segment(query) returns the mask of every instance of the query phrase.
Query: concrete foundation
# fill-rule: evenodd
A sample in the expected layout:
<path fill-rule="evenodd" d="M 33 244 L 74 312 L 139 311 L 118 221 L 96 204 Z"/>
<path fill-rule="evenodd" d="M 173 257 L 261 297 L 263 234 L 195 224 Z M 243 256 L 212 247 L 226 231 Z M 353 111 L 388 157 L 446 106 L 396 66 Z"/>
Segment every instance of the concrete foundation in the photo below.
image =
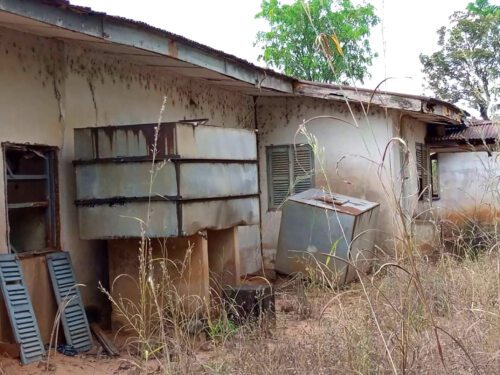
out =
<path fill-rule="evenodd" d="M 149 253 L 151 257 L 154 276 L 152 280 L 156 288 L 158 294 L 162 294 L 168 298 L 177 298 L 186 314 L 204 314 L 210 306 L 210 288 L 217 290 L 223 285 L 238 285 L 240 277 L 239 255 L 237 227 L 228 229 L 204 232 L 193 236 L 151 240 Z M 148 289 L 141 286 L 140 267 L 140 258 L 144 252 L 141 250 L 140 239 L 117 239 L 108 241 L 110 291 L 113 299 L 118 305 L 113 305 L 111 319 L 113 328 L 118 328 L 128 324 L 125 315 L 131 316 L 140 306 L 141 292 Z"/>

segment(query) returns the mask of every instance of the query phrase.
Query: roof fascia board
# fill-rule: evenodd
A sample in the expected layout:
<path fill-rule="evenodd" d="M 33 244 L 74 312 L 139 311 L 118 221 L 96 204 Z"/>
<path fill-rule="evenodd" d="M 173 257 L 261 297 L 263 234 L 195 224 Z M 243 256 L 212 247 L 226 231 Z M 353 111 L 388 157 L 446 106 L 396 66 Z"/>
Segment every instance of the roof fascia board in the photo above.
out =
<path fill-rule="evenodd" d="M 156 30 L 145 30 L 133 25 L 125 25 L 104 14 L 94 14 L 88 15 L 76 13 L 42 3 L 38 1 L 22 0 L 0 0 L 0 10 L 37 21 L 110 42 L 128 46 L 180 60 L 224 75 L 237 80 L 262 88 L 289 94 L 293 94 L 293 80 L 267 74 L 265 70 L 260 70 L 243 64 L 222 56 L 186 44 Z"/>
<path fill-rule="evenodd" d="M 362 90 L 357 90 L 354 88 L 344 88 L 340 86 L 325 87 L 321 84 L 317 85 L 306 82 L 298 82 L 294 85 L 296 94 L 306 96 L 329 100 L 356 102 L 368 105 L 368 104 L 386 108 L 418 113 L 436 117 L 436 119 L 442 119 L 450 122 L 459 124 L 463 122 L 463 112 L 459 109 L 452 105 L 446 105 L 438 101 L 431 98 L 425 99 L 416 97 L 411 95 L 405 96 L 374 91 Z"/>

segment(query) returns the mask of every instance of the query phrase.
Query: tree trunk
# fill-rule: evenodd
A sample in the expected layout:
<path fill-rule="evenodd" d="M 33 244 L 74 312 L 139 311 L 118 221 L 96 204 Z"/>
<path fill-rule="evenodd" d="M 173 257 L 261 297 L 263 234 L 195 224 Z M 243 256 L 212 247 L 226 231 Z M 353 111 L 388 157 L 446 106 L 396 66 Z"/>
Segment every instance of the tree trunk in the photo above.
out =
<path fill-rule="evenodd" d="M 482 119 L 486 120 L 490 120 L 489 116 L 488 115 L 487 107 L 483 105 L 480 105 L 479 108 Z"/>

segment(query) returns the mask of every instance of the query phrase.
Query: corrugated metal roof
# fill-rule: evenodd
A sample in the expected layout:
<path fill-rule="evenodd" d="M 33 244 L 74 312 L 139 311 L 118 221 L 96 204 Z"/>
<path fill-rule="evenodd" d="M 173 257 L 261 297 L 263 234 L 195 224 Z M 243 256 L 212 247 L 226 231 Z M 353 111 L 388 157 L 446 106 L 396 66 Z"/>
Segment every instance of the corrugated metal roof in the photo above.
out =
<path fill-rule="evenodd" d="M 200 43 L 169 31 L 151 25 L 144 22 L 123 17 L 120 16 L 110 15 L 104 12 L 95 11 L 89 7 L 80 6 L 71 4 L 69 0 L 43 0 L 42 2 L 49 5 L 65 9 L 79 14 L 98 15 L 129 26 L 133 26 L 147 31 L 160 33 L 178 41 L 182 42 L 198 49 L 203 50 L 211 54 L 217 55 L 260 71 L 282 78 L 291 80 L 294 78 L 267 68 L 258 66 L 246 60 L 236 56 Z"/>
<path fill-rule="evenodd" d="M 498 140 L 500 135 L 500 124 L 482 120 L 474 120 L 469 127 L 460 126 L 448 127 L 445 134 L 446 135 L 429 137 L 428 141 L 435 143 L 436 142 L 446 142 L 450 141 L 461 142 L 494 142 Z"/>

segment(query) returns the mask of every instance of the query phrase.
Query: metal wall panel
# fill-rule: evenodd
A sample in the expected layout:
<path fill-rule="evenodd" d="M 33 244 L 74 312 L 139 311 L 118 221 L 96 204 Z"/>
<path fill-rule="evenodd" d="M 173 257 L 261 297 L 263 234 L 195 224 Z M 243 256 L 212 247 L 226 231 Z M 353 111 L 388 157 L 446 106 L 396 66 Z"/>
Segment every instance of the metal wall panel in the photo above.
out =
<path fill-rule="evenodd" d="M 182 204 L 183 211 L 182 218 L 182 231 L 187 235 L 194 234 L 203 229 L 224 229 L 239 225 L 250 225 L 259 223 L 259 199 L 257 196 L 246 198 L 193 202 L 187 202 Z"/>
<path fill-rule="evenodd" d="M 355 228 L 350 250 L 350 258 L 352 265 L 350 263 L 346 277 L 346 284 L 358 278 L 358 270 L 361 274 L 369 272 L 375 260 L 374 245 L 373 246 L 376 232 L 375 228 L 378 228 L 376 221 L 377 219 L 379 207 L 377 205 L 374 209 L 367 211 L 356 217 Z"/>
<path fill-rule="evenodd" d="M 99 129 L 98 134 L 99 158 L 109 158 L 126 156 L 127 157 L 134 157 L 148 155 L 149 151 L 149 146 L 147 138 L 146 139 L 147 134 L 139 131 L 134 131 L 131 129 L 117 129 L 111 132 L 108 132 L 104 129 Z"/>
<path fill-rule="evenodd" d="M 69 253 L 65 252 L 58 252 L 46 255 L 48 269 L 51 279 L 54 292 L 58 305 L 61 310 L 61 320 L 67 344 L 72 345 L 78 353 L 90 350 L 93 346 L 92 337 L 80 293 L 71 263 Z"/>
<path fill-rule="evenodd" d="M 108 205 L 84 206 L 79 207 L 79 217 L 80 235 L 81 239 L 103 239 L 124 238 L 141 237 L 141 222 L 147 221 L 148 211 L 148 206 L 147 202 L 129 202 L 125 204 Z M 151 203 L 151 213 L 150 224 L 146 233 L 149 237 L 169 237 L 178 235 L 177 211 L 175 202 L 161 201 L 155 201 Z"/>
<path fill-rule="evenodd" d="M 276 261 L 276 270 L 281 273 L 290 274 L 300 272 L 307 275 L 307 267 L 316 268 L 318 264 L 324 265 L 328 264 L 328 268 L 338 277 L 338 281 L 344 281 L 347 263 L 337 258 L 348 259 L 348 246 L 354 230 L 354 217 L 336 212 L 314 207 L 294 201 L 288 200 L 283 206 Z M 328 261 L 330 252 L 336 256 Z"/>
<path fill-rule="evenodd" d="M 88 200 L 103 199 L 117 197 L 147 197 L 149 193 L 150 180 L 152 164 L 148 162 L 130 162 L 126 163 L 104 163 L 75 165 L 77 192 L 77 200 Z M 152 195 L 157 196 L 159 195 L 168 197 L 177 195 L 177 190 L 175 166 L 172 162 L 167 162 L 160 164 L 156 164 L 154 171 L 154 180 L 152 190 Z"/>
<path fill-rule="evenodd" d="M 193 234 L 204 229 L 224 229 L 232 226 L 257 224 L 259 220 L 258 196 L 259 192 L 256 140 L 255 131 L 182 123 L 163 123 L 158 129 L 156 124 L 145 124 L 125 126 L 109 126 L 75 130 L 75 148 L 77 152 L 75 163 L 80 232 L 81 239 L 104 239 L 140 237 L 142 232 L 139 219 L 144 222 L 148 214 L 148 204 L 152 150 L 156 140 L 157 152 L 154 172 L 155 177 L 151 195 L 152 200 L 150 224 L 146 234 L 151 237 L 168 237 Z"/>
<path fill-rule="evenodd" d="M 242 129 L 227 128 L 212 126 L 194 126 L 187 124 L 177 124 L 176 129 L 176 136 L 177 152 L 182 158 L 219 159 L 252 160 L 257 160 L 256 137 L 255 132 Z"/>
<path fill-rule="evenodd" d="M 0 254 L 0 282 L 4 301 L 6 305 L 9 318 L 16 343 L 20 344 L 20 350 L 21 362 L 24 364 L 35 362 L 42 360 L 45 353 L 44 346 L 42 342 L 36 317 L 32 305 L 30 297 L 24 284 L 24 279 L 21 265 L 14 254 Z"/>
<path fill-rule="evenodd" d="M 75 160 L 80 161 L 84 160 L 89 161 L 102 159 L 125 158 L 150 157 L 157 137 L 157 157 L 161 159 L 170 154 L 175 154 L 175 123 L 164 123 L 160 125 L 157 135 L 156 131 L 158 124 L 145 124 L 121 126 L 110 126 L 74 129 L 75 155 Z"/>
<path fill-rule="evenodd" d="M 232 196 L 243 195 L 258 194 L 257 164 L 229 163 L 186 163 L 180 165 L 179 188 L 181 197 L 184 199 Z"/>

